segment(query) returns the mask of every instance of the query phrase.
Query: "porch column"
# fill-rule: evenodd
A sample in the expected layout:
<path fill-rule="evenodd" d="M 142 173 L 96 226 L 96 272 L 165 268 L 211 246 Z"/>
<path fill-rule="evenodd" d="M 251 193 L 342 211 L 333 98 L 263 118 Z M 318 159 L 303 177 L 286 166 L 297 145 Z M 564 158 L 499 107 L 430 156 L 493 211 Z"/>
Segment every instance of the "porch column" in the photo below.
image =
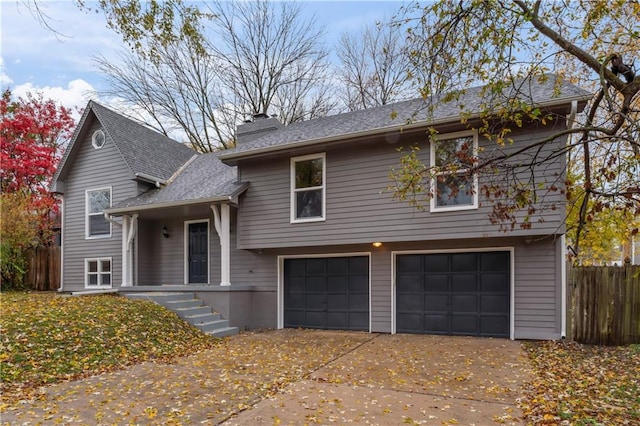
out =
<path fill-rule="evenodd" d="M 216 205 L 211 205 L 210 207 L 214 214 L 214 226 L 219 237 L 221 248 L 220 254 L 221 270 L 221 286 L 230 286 L 230 206 L 227 204 L 222 204 L 219 212 Z"/>
<path fill-rule="evenodd" d="M 133 265 L 134 261 L 133 242 L 137 234 L 138 213 L 131 216 L 123 215 L 122 228 L 122 287 L 128 287 L 133 285 Z"/>
<path fill-rule="evenodd" d="M 122 218 L 122 279 L 121 287 L 127 287 L 131 286 L 129 270 L 128 242 L 128 237 L 130 224 L 129 219 L 131 218 L 127 215 L 123 215 Z"/>

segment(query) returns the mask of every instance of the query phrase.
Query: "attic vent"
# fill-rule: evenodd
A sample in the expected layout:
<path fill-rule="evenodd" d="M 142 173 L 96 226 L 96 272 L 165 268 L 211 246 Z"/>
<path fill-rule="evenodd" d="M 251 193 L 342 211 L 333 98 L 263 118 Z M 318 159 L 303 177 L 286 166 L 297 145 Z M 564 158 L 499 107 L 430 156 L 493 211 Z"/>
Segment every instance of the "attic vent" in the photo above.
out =
<path fill-rule="evenodd" d="M 99 149 L 103 147 L 105 143 L 106 139 L 104 132 L 102 130 L 98 130 L 93 133 L 92 138 L 92 144 L 95 149 Z"/>

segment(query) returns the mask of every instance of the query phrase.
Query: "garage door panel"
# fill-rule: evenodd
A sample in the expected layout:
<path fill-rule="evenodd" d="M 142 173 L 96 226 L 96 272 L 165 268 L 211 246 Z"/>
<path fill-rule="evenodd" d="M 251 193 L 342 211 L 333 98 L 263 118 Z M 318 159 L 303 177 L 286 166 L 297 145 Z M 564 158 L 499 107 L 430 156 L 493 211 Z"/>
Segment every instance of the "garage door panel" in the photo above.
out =
<path fill-rule="evenodd" d="M 368 276 L 369 272 L 369 257 L 351 257 L 347 260 L 349 260 L 349 265 L 350 273 L 355 273 L 364 274 Z"/>
<path fill-rule="evenodd" d="M 327 258 L 327 268 L 326 268 L 328 276 L 344 276 L 348 274 L 349 266 L 348 259 L 342 258 Z"/>
<path fill-rule="evenodd" d="M 327 283 L 327 291 L 332 293 L 345 292 L 348 287 L 348 278 L 343 276 L 333 276 L 328 278 Z"/>
<path fill-rule="evenodd" d="M 458 254 L 454 254 L 451 256 L 452 264 L 452 270 L 460 272 L 473 271 L 477 271 L 477 255 L 474 253 L 462 253 Z"/>
<path fill-rule="evenodd" d="M 423 326 L 423 312 L 417 312 L 415 313 L 397 313 L 397 331 L 402 332 L 422 332 Z"/>
<path fill-rule="evenodd" d="M 326 305 L 326 298 L 324 294 L 307 294 L 305 304 L 308 309 L 323 309 Z"/>
<path fill-rule="evenodd" d="M 430 255 L 423 258 L 424 267 L 424 271 L 433 273 L 440 272 L 449 272 L 449 255 L 445 254 L 441 255 Z"/>
<path fill-rule="evenodd" d="M 327 323 L 326 327 L 333 329 L 343 329 L 344 325 L 349 323 L 348 312 L 327 312 Z"/>
<path fill-rule="evenodd" d="M 428 315 L 424 315 L 424 331 L 430 334 L 449 334 L 449 321 L 447 315 L 436 315 L 430 314 Z M 415 331 L 422 333 L 423 331 L 416 328 Z"/>
<path fill-rule="evenodd" d="M 509 266 L 510 256 L 509 252 L 486 252 L 484 253 L 480 253 L 481 265 L 480 271 L 509 271 L 510 267 Z"/>
<path fill-rule="evenodd" d="M 369 310 L 369 299 L 368 294 L 351 294 L 349 297 L 349 306 L 352 311 L 366 311 L 367 315 Z"/>
<path fill-rule="evenodd" d="M 425 310 L 423 311 L 444 312 L 448 312 L 449 296 L 446 294 L 429 294 L 424 296 L 424 303 L 422 306 L 420 297 L 412 297 L 414 305 L 412 310 L 418 311 Z"/>
<path fill-rule="evenodd" d="M 328 294 L 327 299 L 327 307 L 331 309 L 344 310 L 348 309 L 349 305 L 349 300 L 347 294 Z"/>
<path fill-rule="evenodd" d="M 305 294 L 303 293 L 299 293 L 295 294 L 285 294 L 285 305 L 288 306 L 301 306 L 305 304 Z"/>
<path fill-rule="evenodd" d="M 349 292 L 367 292 L 368 294 L 369 288 L 369 281 L 368 276 L 351 276 L 348 281 L 349 281 Z"/>
<path fill-rule="evenodd" d="M 399 274 L 396 281 L 402 281 L 404 290 L 408 293 L 418 293 L 422 292 L 423 288 L 423 282 L 422 275 L 406 274 Z"/>
<path fill-rule="evenodd" d="M 495 313 L 508 314 L 510 301 L 508 295 L 482 295 L 481 298 L 481 312 L 486 313 Z"/>
<path fill-rule="evenodd" d="M 356 329 L 367 330 L 369 327 L 369 312 L 349 312 L 349 324 Z"/>
<path fill-rule="evenodd" d="M 476 295 L 451 295 L 451 309 L 454 315 L 458 313 L 465 312 L 477 312 L 478 308 L 478 303 Z"/>
<path fill-rule="evenodd" d="M 421 311 L 422 307 L 421 294 L 403 294 L 397 296 L 396 304 L 399 311 Z"/>
<path fill-rule="evenodd" d="M 288 285 L 285 289 L 285 294 L 304 293 L 305 285 L 305 281 L 304 277 L 299 277 L 288 277 Z"/>
<path fill-rule="evenodd" d="M 396 258 L 397 266 L 397 270 L 407 273 L 416 273 L 420 274 L 422 271 L 422 255 L 403 255 Z"/>
<path fill-rule="evenodd" d="M 477 275 L 460 275 L 456 274 L 451 277 L 451 292 L 473 292 L 477 291 Z"/>
<path fill-rule="evenodd" d="M 301 327 L 329 329 L 369 330 L 369 260 L 368 256 L 351 257 L 305 258 L 284 259 L 284 327 Z"/>
<path fill-rule="evenodd" d="M 326 316 L 327 316 L 325 312 L 320 312 L 306 311 L 306 321 L 302 327 L 319 328 L 324 328 L 326 323 Z"/>
<path fill-rule="evenodd" d="M 449 291 L 449 275 L 430 275 L 427 277 L 425 277 L 424 284 L 424 292 L 445 292 Z"/>
<path fill-rule="evenodd" d="M 326 277 L 308 276 L 306 280 L 306 291 L 319 292 L 326 292 L 327 290 L 326 281 Z"/>
<path fill-rule="evenodd" d="M 306 275 L 326 275 L 326 259 L 316 259 L 312 258 L 306 260 Z"/>
<path fill-rule="evenodd" d="M 452 324 L 452 333 L 455 334 L 469 335 L 473 335 L 478 333 L 477 319 L 476 315 L 454 315 L 451 322 Z"/>
<path fill-rule="evenodd" d="M 435 253 L 425 254 L 397 255 L 396 260 L 396 331 L 401 332 L 508 337 L 510 326 L 510 257 L 510 251 L 496 252 Z"/>
<path fill-rule="evenodd" d="M 508 292 L 510 287 L 509 280 L 509 275 L 505 274 L 486 273 L 481 276 L 481 280 L 480 289 L 483 292 Z"/>
<path fill-rule="evenodd" d="M 497 317 L 491 316 L 482 316 L 480 319 L 480 327 L 482 335 L 489 336 L 501 336 L 508 337 L 504 334 L 504 330 L 509 328 L 509 319 L 501 316 Z"/>

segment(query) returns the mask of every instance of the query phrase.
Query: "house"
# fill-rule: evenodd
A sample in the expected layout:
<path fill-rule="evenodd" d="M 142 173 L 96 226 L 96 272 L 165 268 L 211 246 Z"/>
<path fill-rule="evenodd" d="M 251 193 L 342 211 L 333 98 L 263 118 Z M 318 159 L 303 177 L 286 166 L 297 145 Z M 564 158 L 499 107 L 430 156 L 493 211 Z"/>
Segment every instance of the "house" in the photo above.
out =
<path fill-rule="evenodd" d="M 390 333 L 420 333 L 489 336 L 517 339 L 557 339 L 565 336 L 564 208 L 540 209 L 532 227 L 504 232 L 489 219 L 490 205 L 477 190 L 478 179 L 465 179 L 461 184 L 472 190 L 434 199 L 424 212 L 394 200 L 387 190 L 390 169 L 399 163 L 398 147 L 420 146 L 427 161 L 434 161 L 432 146 L 461 143 L 488 152 L 495 145 L 474 130 L 474 115 L 461 125 L 459 103 L 471 106 L 481 103 L 480 88 L 468 90 L 459 101 L 441 102 L 428 116 L 420 99 L 282 126 L 277 119 L 261 115 L 238 127 L 236 149 L 200 155 L 93 102 L 87 107 L 53 185 L 64 197 L 62 291 L 115 288 L 123 292 L 192 291 L 221 313 L 239 328 L 308 327 Z M 514 151 L 565 128 L 590 95 L 566 82 L 556 87 L 552 78 L 533 86 L 530 94 L 539 107 L 556 115 L 554 121 L 528 124 L 512 133 L 514 144 L 503 149 Z M 562 180 L 565 158 L 559 155 L 555 163 L 536 170 L 538 181 Z M 430 141 L 425 131 L 429 125 L 438 129 L 437 140 Z M 554 200 L 563 205 L 559 192 Z"/>

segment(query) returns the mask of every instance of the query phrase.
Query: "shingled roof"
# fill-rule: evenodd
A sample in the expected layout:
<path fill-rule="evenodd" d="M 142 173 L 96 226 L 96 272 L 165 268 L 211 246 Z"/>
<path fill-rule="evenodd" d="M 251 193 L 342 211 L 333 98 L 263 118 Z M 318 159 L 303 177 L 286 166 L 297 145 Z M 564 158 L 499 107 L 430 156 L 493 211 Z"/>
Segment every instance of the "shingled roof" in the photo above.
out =
<path fill-rule="evenodd" d="M 185 145 L 146 127 L 110 109 L 92 101 L 90 106 L 96 114 L 128 165 L 135 175 L 143 174 L 163 180 L 167 180 L 183 165 L 193 156 L 197 153 Z"/>
<path fill-rule="evenodd" d="M 142 125 L 137 122 L 94 101 L 90 101 L 78 125 L 71 145 L 67 148 L 55 177 L 54 181 L 64 176 L 66 164 L 74 150 L 76 140 L 79 136 L 85 122 L 92 112 L 99 121 L 105 132 L 113 143 L 134 176 L 163 183 L 172 177 L 189 159 L 198 154 L 187 146 Z"/>
<path fill-rule="evenodd" d="M 237 173 L 236 168 L 223 164 L 218 157 L 220 153 L 214 153 L 202 154 L 197 157 L 167 185 L 158 189 L 152 189 L 138 196 L 126 199 L 106 211 L 111 214 L 115 214 L 139 210 L 218 201 L 226 201 L 238 195 L 246 188 L 248 184 L 237 183 Z"/>
<path fill-rule="evenodd" d="M 234 149 L 225 151 L 220 157 L 222 161 L 228 164 L 235 164 L 238 159 L 275 151 L 339 140 L 346 140 L 353 137 L 379 134 L 404 128 L 431 125 L 459 120 L 463 106 L 465 113 L 478 113 L 482 107 L 482 86 L 469 89 L 456 100 L 445 102 L 431 100 L 430 104 L 436 107 L 430 111 L 424 106 L 428 103 L 422 98 L 405 101 L 373 108 L 318 118 L 312 120 L 294 123 L 241 144 Z M 519 85 L 519 96 L 534 104 L 547 106 L 569 103 L 573 100 L 586 101 L 592 94 L 563 80 L 558 86 L 554 75 L 543 81 L 525 82 Z"/>

